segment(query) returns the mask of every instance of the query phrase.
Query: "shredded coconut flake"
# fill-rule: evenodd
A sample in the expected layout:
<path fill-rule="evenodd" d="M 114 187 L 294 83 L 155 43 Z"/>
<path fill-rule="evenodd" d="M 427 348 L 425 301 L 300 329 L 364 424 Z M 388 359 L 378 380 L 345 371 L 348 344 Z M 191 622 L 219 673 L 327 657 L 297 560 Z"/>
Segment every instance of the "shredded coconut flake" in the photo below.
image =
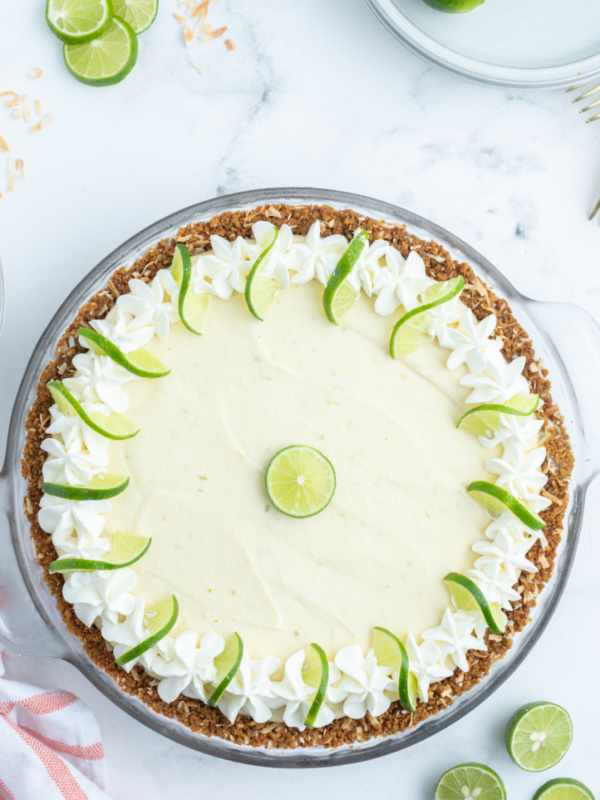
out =
<path fill-rule="evenodd" d="M 10 156 L 9 158 L 8 173 L 8 181 L 7 190 L 11 193 L 14 189 L 16 178 L 25 178 L 25 171 L 23 159 Z"/>
<path fill-rule="evenodd" d="M 36 113 L 40 116 L 44 115 L 43 114 L 42 106 L 40 100 L 35 100 L 34 103 Z"/>
<path fill-rule="evenodd" d="M 231 39 L 225 39 L 224 43 L 228 51 L 230 51 L 230 52 L 234 50 L 236 46 L 235 45 Z"/>
<path fill-rule="evenodd" d="M 224 26 L 215 30 L 207 30 L 209 26 L 206 26 L 205 33 L 201 35 L 201 42 L 207 42 L 220 37 L 227 31 L 227 27 Z"/>
<path fill-rule="evenodd" d="M 1 135 L 0 138 L 0 149 L 4 152 L 9 152 L 9 147 L 5 140 Z"/>
<path fill-rule="evenodd" d="M 52 113 L 48 113 L 41 121 L 32 127 L 32 132 L 38 132 L 48 125 L 54 120 L 54 116 Z"/>
<path fill-rule="evenodd" d="M 181 15 L 177 13 L 173 13 L 173 17 L 183 26 L 184 30 L 184 41 L 187 43 L 191 42 L 194 38 L 194 33 L 187 19 Z"/>
<path fill-rule="evenodd" d="M 40 67 L 36 67 L 29 73 L 29 77 L 33 79 L 38 79 L 42 77 L 43 75 L 43 71 Z"/>

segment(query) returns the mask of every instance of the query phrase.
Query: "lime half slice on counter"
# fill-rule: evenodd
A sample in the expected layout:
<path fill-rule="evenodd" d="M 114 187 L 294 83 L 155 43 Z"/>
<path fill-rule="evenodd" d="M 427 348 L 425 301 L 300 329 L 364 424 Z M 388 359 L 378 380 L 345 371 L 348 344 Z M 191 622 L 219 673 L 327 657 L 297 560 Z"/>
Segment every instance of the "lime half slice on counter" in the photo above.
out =
<path fill-rule="evenodd" d="M 470 578 L 458 573 L 452 572 L 445 576 L 444 580 L 450 592 L 457 610 L 468 612 L 481 612 L 491 632 L 495 634 L 504 634 L 506 629 L 506 619 L 500 607 L 495 603 L 490 604 L 478 586 Z"/>
<path fill-rule="evenodd" d="M 558 778 L 549 781 L 540 788 L 534 796 L 533 800 L 595 800 L 594 796 L 590 790 L 582 783 L 576 780 L 567 778 Z"/>
<path fill-rule="evenodd" d="M 329 681 L 329 665 L 327 657 L 324 651 L 318 644 L 312 643 L 308 650 L 302 670 L 302 676 L 305 683 L 315 689 L 316 692 L 306 717 L 305 722 L 306 727 L 310 729 L 314 726 L 316 720 L 320 709 L 324 701 Z"/>
<path fill-rule="evenodd" d="M 512 398 L 506 405 L 498 404 L 484 404 L 468 410 L 460 419 L 457 424 L 457 428 L 469 431 L 476 436 L 492 438 L 500 426 L 500 414 L 524 417 L 532 415 L 537 410 L 539 403 L 539 394 L 533 395 L 519 394 Z"/>
<path fill-rule="evenodd" d="M 192 269 L 191 258 L 188 248 L 178 243 L 175 248 L 171 269 L 172 276 L 179 286 L 178 309 L 180 318 L 185 327 L 192 332 L 199 335 L 203 334 L 203 328 L 209 304 L 209 295 L 205 293 L 196 294 L 190 291 L 191 273 Z"/>
<path fill-rule="evenodd" d="M 277 509 L 288 516 L 299 518 L 312 516 L 322 511 L 330 502 L 336 489 L 336 480 L 335 471 L 331 463 L 320 451 L 308 446 L 297 445 L 284 448 L 273 457 L 267 468 L 265 478 L 266 491 L 270 500 Z"/>
<path fill-rule="evenodd" d="M 348 313 L 359 299 L 360 291 L 355 289 L 347 279 L 359 258 L 369 238 L 368 232 L 360 231 L 343 254 L 331 275 L 324 291 L 323 300 L 324 308 L 329 321 L 338 326 L 343 317 Z"/>
<path fill-rule="evenodd" d="M 89 328 L 80 327 L 77 334 L 86 339 L 94 352 L 109 356 L 117 364 L 133 374 L 144 378 L 157 378 L 165 376 L 170 372 L 161 361 L 151 354 L 144 348 L 140 348 L 126 355 L 105 336 Z"/>
<path fill-rule="evenodd" d="M 468 492 L 483 508 L 492 519 L 498 518 L 507 508 L 524 524 L 532 530 L 536 531 L 544 528 L 546 524 L 540 516 L 523 502 L 518 500 L 510 493 L 501 487 L 486 481 L 474 481 L 467 488 Z"/>
<path fill-rule="evenodd" d="M 241 637 L 235 632 L 227 642 L 224 649 L 214 660 L 214 665 L 217 671 L 217 678 L 218 684 L 207 701 L 210 706 L 215 707 L 234 678 L 238 671 L 242 660 L 244 649 L 243 643 Z"/>
<path fill-rule="evenodd" d="M 114 14 L 129 24 L 136 35 L 138 35 L 146 31 L 152 24 L 157 16 L 158 8 L 158 0 L 113 0 L 113 4 Z"/>
<path fill-rule="evenodd" d="M 43 482 L 42 491 L 46 494 L 74 501 L 103 500 L 115 497 L 123 492 L 127 488 L 130 479 L 127 477 L 106 473 L 95 475 L 86 486 L 75 486 L 50 482 Z"/>
<path fill-rule="evenodd" d="M 52 32 L 65 43 L 74 44 L 82 44 L 100 36 L 108 29 L 113 17 L 113 9 L 111 0 L 47 0 L 46 7 L 46 20 Z"/>
<path fill-rule="evenodd" d="M 115 570 L 129 566 L 139 560 L 147 551 L 151 543 L 152 538 L 125 532 L 115 532 L 112 536 L 109 550 L 98 559 L 87 559 L 64 556 L 52 562 L 49 569 L 50 573 L 67 573 L 77 571 Z"/>
<path fill-rule="evenodd" d="M 121 666 L 137 658 L 156 644 L 168 634 L 176 624 L 179 611 L 179 606 L 177 598 L 173 595 L 145 611 L 144 620 L 150 634 L 148 637 L 116 659 L 116 665 Z"/>
<path fill-rule="evenodd" d="M 86 425 L 103 437 L 115 440 L 122 440 L 130 438 L 139 433 L 139 429 L 123 415 L 115 413 L 105 414 L 99 412 L 87 413 L 80 404 L 63 384 L 57 381 L 50 381 L 48 388 L 61 413 L 79 416 Z"/>
<path fill-rule="evenodd" d="M 524 770 L 531 772 L 539 772 L 549 769 L 560 762 L 568 750 L 572 742 L 573 730 L 571 719 L 567 711 L 559 705 L 548 702 L 538 702 L 524 705 L 514 713 L 507 724 L 505 740 L 508 751 L 515 763 Z"/>
<path fill-rule="evenodd" d="M 252 267 L 248 276 L 245 287 L 245 298 L 249 309 L 254 316 L 261 321 L 264 321 L 264 317 L 272 304 L 280 288 L 277 280 L 263 276 L 262 272 L 265 264 L 279 236 L 279 228 L 274 226 L 272 241 L 258 257 Z"/>
<path fill-rule="evenodd" d="M 107 29 L 97 38 L 81 44 L 64 44 L 63 55 L 67 68 L 76 79 L 88 85 L 97 86 L 107 86 L 116 84 L 123 80 L 133 68 L 137 59 L 138 47 L 137 38 L 129 24 L 114 16 Z"/>
<path fill-rule="evenodd" d="M 373 631 L 373 650 L 379 666 L 388 668 L 394 671 L 399 670 L 399 696 L 402 707 L 410 713 L 416 710 L 418 684 L 415 677 L 410 671 L 408 654 L 401 640 L 387 629 L 380 627 L 375 627 Z"/>
<path fill-rule="evenodd" d="M 443 774 L 436 787 L 435 794 L 435 800 L 506 800 L 506 793 L 504 785 L 501 779 L 495 771 L 485 765 L 473 763 L 466 763 L 452 768 Z"/>

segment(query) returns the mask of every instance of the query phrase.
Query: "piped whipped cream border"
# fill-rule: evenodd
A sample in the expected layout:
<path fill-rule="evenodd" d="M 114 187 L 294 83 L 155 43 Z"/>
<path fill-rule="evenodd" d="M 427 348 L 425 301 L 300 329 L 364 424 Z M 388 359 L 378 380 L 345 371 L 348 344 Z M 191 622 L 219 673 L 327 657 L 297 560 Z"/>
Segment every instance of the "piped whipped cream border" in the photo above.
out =
<path fill-rule="evenodd" d="M 447 366 L 451 371 L 464 364 L 469 372 L 458 382 L 471 389 L 467 404 L 504 403 L 517 394 L 531 394 L 523 373 L 525 357 L 507 362 L 501 352 L 501 341 L 493 337 L 497 318 L 492 314 L 480 321 L 457 297 L 427 312 L 429 332 L 448 353 Z M 305 652 L 302 648 L 285 661 L 282 680 L 271 679 L 282 664 L 273 656 L 252 660 L 245 651 L 240 669 L 217 706 L 232 723 L 240 713 L 260 723 L 274 720 L 302 730 L 315 691 L 301 678 Z M 117 657 L 146 638 L 144 599 L 134 593 L 137 577 L 130 567 L 113 571 L 75 572 L 66 577 L 62 593 L 84 625 L 97 626 Z M 217 675 L 214 661 L 226 644 L 220 636 L 189 630 L 167 637 L 124 667 L 128 672 L 138 664 L 157 680 L 157 692 L 163 701 L 172 702 L 182 695 L 206 702 Z M 398 674 L 379 666 L 371 648 L 366 654 L 359 645 L 350 645 L 339 650 L 330 666 L 330 682 L 315 724 L 320 727 L 344 715 L 356 719 L 383 714 L 398 697 Z M 161 269 L 148 284 L 136 278 L 129 281 L 130 292 L 120 296 L 106 318 L 90 324 L 127 353 L 169 334 L 170 325 L 180 323 L 177 307 L 178 287 L 169 270 Z M 407 638 L 406 646 L 420 701 L 427 701 L 430 685 L 452 675 L 456 668 L 468 672 L 468 650 L 485 650 L 486 622 L 481 614 L 461 612 L 449 604 L 438 626 Z M 489 601 L 509 610 L 521 598 L 514 588 L 522 571 L 537 572 L 527 553 L 543 533 L 533 533 L 508 510 L 487 526 L 484 538 L 472 547 L 478 557 L 468 574 Z M 502 447 L 502 457 L 488 459 L 486 469 L 497 476 L 496 482 L 539 513 L 552 504 L 541 492 L 548 478 L 541 470 L 547 451 L 539 444 L 542 419 L 503 415 L 494 438 L 478 438 L 484 448 Z M 435 281 L 427 276 L 424 261 L 415 250 L 406 258 L 384 239 L 366 245 L 349 278 L 355 287 L 374 297 L 374 312 L 384 317 L 422 304 L 424 294 Z M 108 441 L 87 427 L 79 417 L 63 414 L 55 404 L 50 409 L 51 420 L 42 449 L 48 454 L 43 469 L 44 481 L 80 485 L 108 469 Z M 272 239 L 273 224 L 261 220 L 253 225 L 253 239 L 211 237 L 211 249 L 193 257 L 191 291 L 226 298 L 243 291 L 250 267 Z M 316 280 L 325 285 L 349 242 L 341 234 L 322 237 L 318 220 L 304 237 L 294 236 L 289 226 L 284 223 L 264 268 L 266 276 L 276 277 L 282 289 Z M 39 524 L 51 537 L 58 555 L 96 559 L 109 549 L 104 514 L 111 509 L 110 501 L 71 501 L 44 494 L 40 502 Z M 89 350 L 73 357 L 74 375 L 62 382 L 88 412 L 123 413 L 128 407 L 127 383 L 138 379 L 106 357 Z"/>

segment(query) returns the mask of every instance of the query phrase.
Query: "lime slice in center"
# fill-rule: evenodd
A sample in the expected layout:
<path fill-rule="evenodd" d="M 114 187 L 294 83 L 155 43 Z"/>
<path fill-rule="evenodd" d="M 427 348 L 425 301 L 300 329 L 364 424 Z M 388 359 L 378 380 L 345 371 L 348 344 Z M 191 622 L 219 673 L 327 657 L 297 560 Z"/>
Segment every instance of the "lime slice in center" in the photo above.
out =
<path fill-rule="evenodd" d="M 136 62 L 138 50 L 137 38 L 129 24 L 114 16 L 107 29 L 97 38 L 81 44 L 65 44 L 63 50 L 64 59 L 67 67 L 74 77 L 86 84 L 96 86 L 104 86 L 113 85 L 123 80 L 133 68 Z"/>
<path fill-rule="evenodd" d="M 373 651 L 379 665 L 399 672 L 399 697 L 402 707 L 409 712 L 415 712 L 416 706 L 418 685 L 415 677 L 409 670 L 409 659 L 406 649 L 400 639 L 388 630 L 381 627 L 375 627 L 373 631 Z"/>
<path fill-rule="evenodd" d="M 188 248 L 178 243 L 175 248 L 171 269 L 172 276 L 179 286 L 178 307 L 180 318 L 185 327 L 192 332 L 199 335 L 203 334 L 203 328 L 209 304 L 209 295 L 205 293 L 196 294 L 190 291 L 191 274 L 192 270 L 191 257 Z"/>
<path fill-rule="evenodd" d="M 320 512 L 331 502 L 336 486 L 335 472 L 331 463 L 320 451 L 308 446 L 295 445 L 284 448 L 273 457 L 267 468 L 265 479 L 266 489 L 269 499 L 278 510 L 291 517 L 302 518 L 312 516 Z"/>
<path fill-rule="evenodd" d="M 518 766 L 527 771 L 538 772 L 546 770 L 559 763 L 570 747 L 573 733 L 572 723 L 568 712 L 559 705 L 548 702 L 538 702 L 524 705 L 515 712 L 507 724 L 505 739 L 507 748 L 512 758 Z"/>
<path fill-rule="evenodd" d="M 342 255 L 328 282 L 323 295 L 323 305 L 328 318 L 333 324 L 338 325 L 343 317 L 348 313 L 358 300 L 360 294 L 347 279 L 359 258 L 369 238 L 369 234 L 365 231 L 360 231 L 356 236 Z"/>
<path fill-rule="evenodd" d="M 466 488 L 469 493 L 483 508 L 492 519 L 498 518 L 507 508 L 522 522 L 532 530 L 536 531 L 544 528 L 546 524 L 538 514 L 524 503 L 518 500 L 505 489 L 487 481 L 474 481 Z"/>
<path fill-rule="evenodd" d="M 146 610 L 144 617 L 144 621 L 149 631 L 148 637 L 116 659 L 116 665 L 121 666 L 137 658 L 156 644 L 170 632 L 177 622 L 179 607 L 176 597 L 172 595 L 156 605 Z"/>
<path fill-rule="evenodd" d="M 50 573 L 60 572 L 65 573 L 80 571 L 114 570 L 129 566 L 139 560 L 147 551 L 151 543 L 152 538 L 125 532 L 116 532 L 112 535 L 109 550 L 98 559 L 88 559 L 67 557 L 61 557 L 50 564 Z"/>
<path fill-rule="evenodd" d="M 481 612 L 492 633 L 497 634 L 503 634 L 506 629 L 506 619 L 499 606 L 495 603 L 490 604 L 476 584 L 469 577 L 451 571 L 444 579 L 452 597 L 457 610 L 468 612 Z"/>
<path fill-rule="evenodd" d="M 452 768 L 443 774 L 436 787 L 435 794 L 435 800 L 506 800 L 506 791 L 502 781 L 495 771 L 485 765 L 473 763 L 466 763 Z"/>
<path fill-rule="evenodd" d="M 217 671 L 217 678 L 218 684 L 207 701 L 210 706 L 215 707 L 218 703 L 227 688 L 232 682 L 240 667 L 244 650 L 242 639 L 237 633 L 234 633 L 227 642 L 224 649 L 214 660 L 214 665 Z"/>
<path fill-rule="evenodd" d="M 101 35 L 110 25 L 113 15 L 111 0 L 47 0 L 46 9 L 46 20 L 53 33 L 64 42 L 72 44 L 80 44 L 96 38 Z"/>
<path fill-rule="evenodd" d="M 306 717 L 305 724 L 307 728 L 312 729 L 316 721 L 320 709 L 324 701 L 329 679 L 329 665 L 327 657 L 324 651 L 318 644 L 312 643 L 306 655 L 305 661 L 302 670 L 302 676 L 305 683 L 314 688 L 316 692 Z"/>

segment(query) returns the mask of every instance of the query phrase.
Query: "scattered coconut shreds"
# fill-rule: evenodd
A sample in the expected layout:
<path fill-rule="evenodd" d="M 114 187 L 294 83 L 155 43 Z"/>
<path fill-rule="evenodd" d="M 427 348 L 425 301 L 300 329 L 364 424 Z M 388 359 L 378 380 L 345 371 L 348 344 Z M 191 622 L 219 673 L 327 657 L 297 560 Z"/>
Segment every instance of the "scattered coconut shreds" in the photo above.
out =
<path fill-rule="evenodd" d="M 227 27 L 223 25 L 223 27 L 203 33 L 200 38 L 202 42 L 206 42 L 220 37 L 227 31 Z"/>
<path fill-rule="evenodd" d="M 24 119 L 26 123 L 30 124 L 32 121 L 32 111 L 31 104 L 27 104 L 24 109 Z"/>
<path fill-rule="evenodd" d="M 225 39 L 224 43 L 228 51 L 232 51 L 235 50 L 235 45 L 231 39 Z"/>
<path fill-rule="evenodd" d="M 205 0 L 199 4 L 190 12 L 192 18 L 197 18 L 199 17 L 202 22 L 206 19 L 208 12 L 208 8 L 210 4 L 210 0 Z"/>
<path fill-rule="evenodd" d="M 7 190 L 11 193 L 14 189 L 16 178 L 25 178 L 25 171 L 23 159 L 10 156 L 9 158 L 8 173 L 8 181 Z"/>
<path fill-rule="evenodd" d="M 43 75 L 43 71 L 40 67 L 36 67 L 29 73 L 29 77 L 33 79 L 38 79 L 42 77 Z"/>
<path fill-rule="evenodd" d="M 40 116 L 44 115 L 43 114 L 42 106 L 40 100 L 35 100 L 34 103 L 36 113 Z"/>
<path fill-rule="evenodd" d="M 0 150 L 4 152 L 9 152 L 9 147 L 5 140 L 1 135 L 0 138 Z"/>
<path fill-rule="evenodd" d="M 13 117 L 16 119 L 20 119 L 24 110 L 20 107 L 18 107 L 14 109 L 13 113 Z"/>
<path fill-rule="evenodd" d="M 32 127 L 32 132 L 36 133 L 40 131 L 54 120 L 54 115 L 51 113 L 47 113 L 41 121 Z"/>
<path fill-rule="evenodd" d="M 18 93 L 17 93 L 13 91 L 5 91 L 0 93 L 0 97 L 10 96 L 19 98 L 18 97 Z"/>
<path fill-rule="evenodd" d="M 193 67 L 202 75 L 204 76 L 205 74 L 202 68 L 190 53 L 188 51 L 188 58 Z"/>
<path fill-rule="evenodd" d="M 28 95 L 19 96 L 17 93 L 12 99 L 5 102 L 5 106 L 8 108 L 16 107 L 24 104 Z"/>
<path fill-rule="evenodd" d="M 177 13 L 173 13 L 173 17 L 183 26 L 184 30 L 184 41 L 187 43 L 191 42 L 194 38 L 194 33 L 187 19 L 181 15 Z"/>

